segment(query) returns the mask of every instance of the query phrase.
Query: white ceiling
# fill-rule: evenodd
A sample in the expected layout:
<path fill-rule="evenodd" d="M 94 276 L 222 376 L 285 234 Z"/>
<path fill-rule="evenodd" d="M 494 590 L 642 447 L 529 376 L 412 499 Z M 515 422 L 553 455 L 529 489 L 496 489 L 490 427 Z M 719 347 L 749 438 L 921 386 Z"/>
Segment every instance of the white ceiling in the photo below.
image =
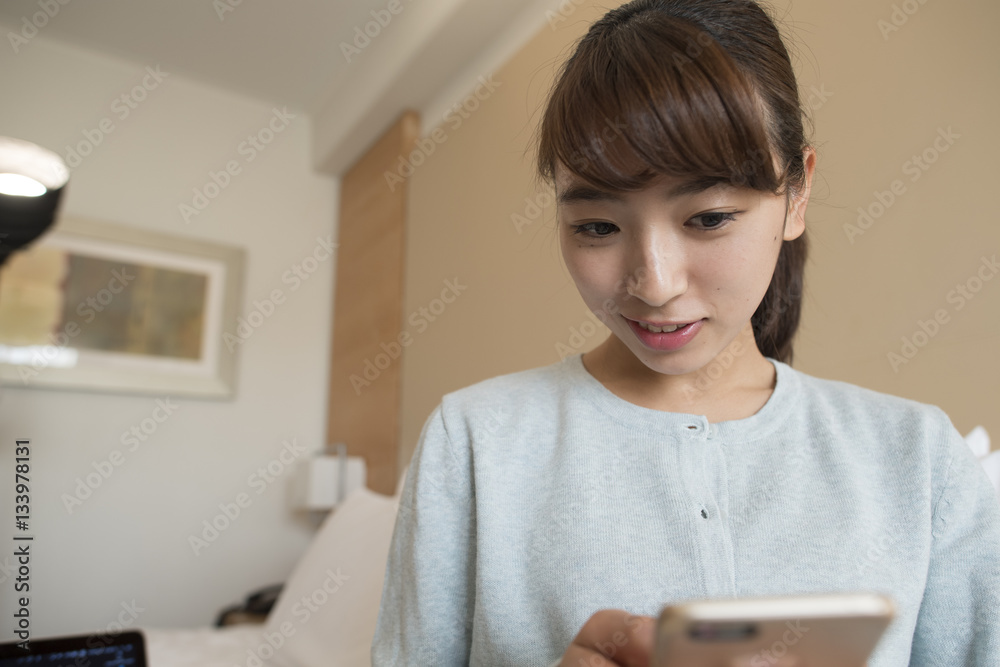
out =
<path fill-rule="evenodd" d="M 339 173 L 405 107 L 420 109 L 458 78 L 476 77 L 467 69 L 490 53 L 495 61 L 508 55 L 545 22 L 545 10 L 559 3 L 548 0 L 283 0 L 279 3 L 256 0 L 48 0 L 43 4 L 59 8 L 39 32 L 40 36 L 146 64 L 159 64 L 166 70 L 272 104 L 284 105 L 311 113 L 319 140 L 315 152 L 316 165 L 329 173 Z M 42 8 L 38 0 L 1 0 L 0 21 L 6 29 L 18 29 Z M 361 52 L 352 54 L 349 63 L 341 44 L 351 44 L 360 30 L 377 31 L 372 12 L 387 23 Z M 497 43 L 505 45 L 507 53 L 498 52 Z"/>

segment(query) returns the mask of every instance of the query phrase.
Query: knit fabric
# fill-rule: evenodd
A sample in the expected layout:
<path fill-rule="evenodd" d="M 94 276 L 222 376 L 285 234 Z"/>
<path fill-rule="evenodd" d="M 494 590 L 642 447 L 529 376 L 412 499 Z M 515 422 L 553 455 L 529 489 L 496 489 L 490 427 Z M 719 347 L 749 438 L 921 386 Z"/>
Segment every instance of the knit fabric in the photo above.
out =
<path fill-rule="evenodd" d="M 945 413 L 937 407 L 805 374 L 775 359 L 776 386 L 765 406 L 748 418 L 710 424 L 704 416 L 647 409 L 617 397 L 587 372 L 579 353 L 552 365 L 493 378 L 446 395 L 424 425 L 404 486 L 388 560 L 372 655 L 373 665 L 546 666 L 559 658 L 587 619 L 598 609 L 615 608 L 655 617 L 665 604 L 692 599 L 867 591 L 889 595 L 898 614 L 869 661 L 869 667 L 1000 665 L 1000 503 L 984 472 Z"/>

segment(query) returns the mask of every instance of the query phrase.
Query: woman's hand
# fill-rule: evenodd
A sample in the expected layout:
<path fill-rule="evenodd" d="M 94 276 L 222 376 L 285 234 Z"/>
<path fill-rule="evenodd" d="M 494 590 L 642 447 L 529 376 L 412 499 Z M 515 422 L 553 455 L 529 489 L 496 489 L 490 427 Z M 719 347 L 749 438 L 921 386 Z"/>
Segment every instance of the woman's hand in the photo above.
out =
<path fill-rule="evenodd" d="M 594 613 L 585 623 L 563 656 L 559 667 L 609 667 L 613 666 L 628 667 L 649 667 L 655 641 L 655 619 L 648 616 L 636 616 L 622 610 L 606 609 Z"/>

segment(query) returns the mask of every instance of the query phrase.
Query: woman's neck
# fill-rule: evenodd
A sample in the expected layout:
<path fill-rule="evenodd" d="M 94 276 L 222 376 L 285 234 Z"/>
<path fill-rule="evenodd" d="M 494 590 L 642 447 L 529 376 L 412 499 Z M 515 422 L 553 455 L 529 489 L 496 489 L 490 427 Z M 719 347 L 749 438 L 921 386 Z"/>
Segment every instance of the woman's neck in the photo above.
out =
<path fill-rule="evenodd" d="M 747 418 L 760 410 L 773 393 L 776 377 L 774 366 L 761 354 L 754 340 L 750 323 L 715 360 L 698 370 L 684 375 L 668 375 L 651 370 L 630 351 L 616 336 L 612 335 L 595 349 L 584 354 L 582 360 L 587 371 L 618 397 L 640 406 L 663 411 L 705 415 L 711 423 Z"/>

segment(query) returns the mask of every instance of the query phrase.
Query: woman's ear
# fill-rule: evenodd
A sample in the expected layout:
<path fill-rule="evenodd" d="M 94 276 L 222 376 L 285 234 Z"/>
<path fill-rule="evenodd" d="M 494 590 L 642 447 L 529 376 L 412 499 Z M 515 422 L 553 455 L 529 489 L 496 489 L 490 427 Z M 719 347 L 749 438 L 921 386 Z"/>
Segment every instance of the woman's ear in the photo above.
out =
<path fill-rule="evenodd" d="M 793 192 L 786 216 L 783 240 L 793 240 L 801 235 L 805 229 L 805 215 L 811 191 L 811 185 L 817 159 L 815 149 L 808 146 L 803 152 L 804 176 L 802 187 Z"/>

